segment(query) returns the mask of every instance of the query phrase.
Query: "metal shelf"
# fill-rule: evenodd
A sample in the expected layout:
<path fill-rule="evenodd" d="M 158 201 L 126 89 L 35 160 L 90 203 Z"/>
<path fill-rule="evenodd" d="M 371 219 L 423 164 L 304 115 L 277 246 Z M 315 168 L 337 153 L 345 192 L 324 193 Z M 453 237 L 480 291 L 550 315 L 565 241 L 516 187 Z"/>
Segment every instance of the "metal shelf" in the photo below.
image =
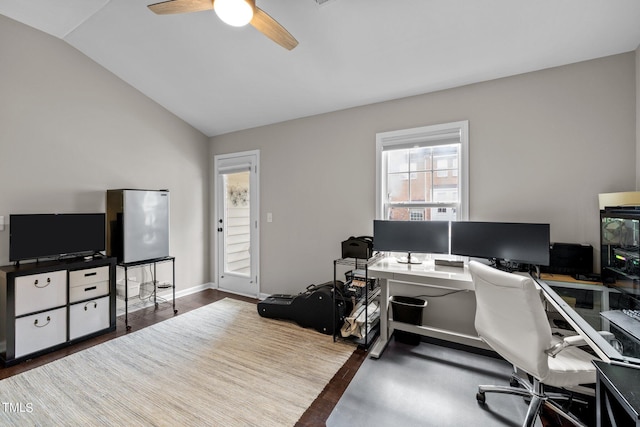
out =
<path fill-rule="evenodd" d="M 337 332 L 338 328 L 334 324 L 334 341 L 338 339 L 353 342 L 366 349 L 370 347 L 378 335 L 380 329 L 379 325 L 380 321 L 379 317 L 370 323 L 368 321 L 369 314 L 368 307 L 370 303 L 379 297 L 381 291 L 377 281 L 371 288 L 368 267 L 374 264 L 384 258 L 384 253 L 378 253 L 368 259 L 342 258 L 334 260 L 334 278 L 333 285 L 334 311 L 336 304 L 337 265 L 352 267 L 355 270 L 364 270 L 364 281 L 363 294 L 358 295 L 355 304 L 364 304 L 364 316 L 367 321 L 367 325 L 364 336 L 360 338 L 356 336 L 343 337 Z M 344 299 L 350 295 L 342 295 Z M 334 312 L 333 318 L 335 322 L 336 317 Z"/>
<path fill-rule="evenodd" d="M 364 268 L 374 264 L 384 258 L 384 253 L 378 252 L 372 257 L 368 259 L 343 258 L 338 259 L 333 262 L 339 265 L 351 266 L 357 269 L 364 269 Z"/>

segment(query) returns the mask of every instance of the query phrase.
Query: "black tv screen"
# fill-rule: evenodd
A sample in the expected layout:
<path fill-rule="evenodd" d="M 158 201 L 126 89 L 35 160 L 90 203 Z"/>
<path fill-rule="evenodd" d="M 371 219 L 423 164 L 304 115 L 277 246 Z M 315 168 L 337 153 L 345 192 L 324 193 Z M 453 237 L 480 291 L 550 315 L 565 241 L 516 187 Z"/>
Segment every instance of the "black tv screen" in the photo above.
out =
<path fill-rule="evenodd" d="M 91 254 L 105 250 L 105 213 L 74 213 L 70 214 L 10 214 L 10 242 L 9 255 L 10 261 L 17 261 L 71 255 Z"/>
<path fill-rule="evenodd" d="M 374 220 L 374 250 L 393 252 L 428 253 L 449 254 L 449 221 L 403 221 L 381 220 Z"/>
<path fill-rule="evenodd" d="M 512 261 L 536 265 L 549 265 L 550 239 L 550 224 L 523 223 L 473 222 L 459 222 L 453 221 L 451 225 L 451 254 L 481 258 Z"/>

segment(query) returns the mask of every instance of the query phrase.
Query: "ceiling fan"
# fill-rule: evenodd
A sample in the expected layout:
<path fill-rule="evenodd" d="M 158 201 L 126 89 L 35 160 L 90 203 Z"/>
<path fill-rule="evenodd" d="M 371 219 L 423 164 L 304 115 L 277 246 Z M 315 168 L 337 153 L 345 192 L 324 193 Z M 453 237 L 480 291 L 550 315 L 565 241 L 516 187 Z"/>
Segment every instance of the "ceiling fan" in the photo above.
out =
<path fill-rule="evenodd" d="M 174 14 L 209 10 L 213 9 L 221 20 L 230 25 L 235 26 L 242 26 L 250 24 L 255 28 L 266 36 L 286 49 L 291 50 L 297 46 L 298 42 L 286 29 L 264 11 L 255 5 L 255 0 L 170 0 L 149 5 L 148 8 L 155 13 L 160 15 L 169 14 Z"/>

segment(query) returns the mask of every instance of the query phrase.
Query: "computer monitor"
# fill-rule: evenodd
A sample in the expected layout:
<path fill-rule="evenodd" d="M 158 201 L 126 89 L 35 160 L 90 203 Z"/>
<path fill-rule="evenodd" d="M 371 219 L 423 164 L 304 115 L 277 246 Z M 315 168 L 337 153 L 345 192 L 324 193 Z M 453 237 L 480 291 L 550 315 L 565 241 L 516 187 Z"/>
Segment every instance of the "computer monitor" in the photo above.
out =
<path fill-rule="evenodd" d="M 411 257 L 411 253 L 428 253 L 449 254 L 449 221 L 404 221 L 382 220 L 374 220 L 374 230 L 373 249 L 377 251 L 396 252 L 407 252 L 407 262 L 412 262 Z"/>
<path fill-rule="evenodd" d="M 461 222 L 453 221 L 451 225 L 451 254 L 494 260 L 499 268 L 502 261 L 510 261 L 534 265 L 549 265 L 550 239 L 550 225 L 534 223 L 510 223 L 465 221 Z"/>

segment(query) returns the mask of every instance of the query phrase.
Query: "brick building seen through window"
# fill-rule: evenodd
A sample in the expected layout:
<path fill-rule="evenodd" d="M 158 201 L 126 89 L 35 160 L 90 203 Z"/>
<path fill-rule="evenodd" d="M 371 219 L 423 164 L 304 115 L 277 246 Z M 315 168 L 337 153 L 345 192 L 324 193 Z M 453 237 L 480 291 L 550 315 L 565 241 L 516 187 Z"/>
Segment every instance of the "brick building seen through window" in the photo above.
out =
<path fill-rule="evenodd" d="M 456 220 L 456 210 L 452 207 L 438 207 L 410 206 L 415 204 L 434 203 L 448 203 L 458 201 L 459 175 L 459 144 L 445 145 L 394 150 L 386 152 L 388 201 L 387 219 L 394 220 Z"/>

